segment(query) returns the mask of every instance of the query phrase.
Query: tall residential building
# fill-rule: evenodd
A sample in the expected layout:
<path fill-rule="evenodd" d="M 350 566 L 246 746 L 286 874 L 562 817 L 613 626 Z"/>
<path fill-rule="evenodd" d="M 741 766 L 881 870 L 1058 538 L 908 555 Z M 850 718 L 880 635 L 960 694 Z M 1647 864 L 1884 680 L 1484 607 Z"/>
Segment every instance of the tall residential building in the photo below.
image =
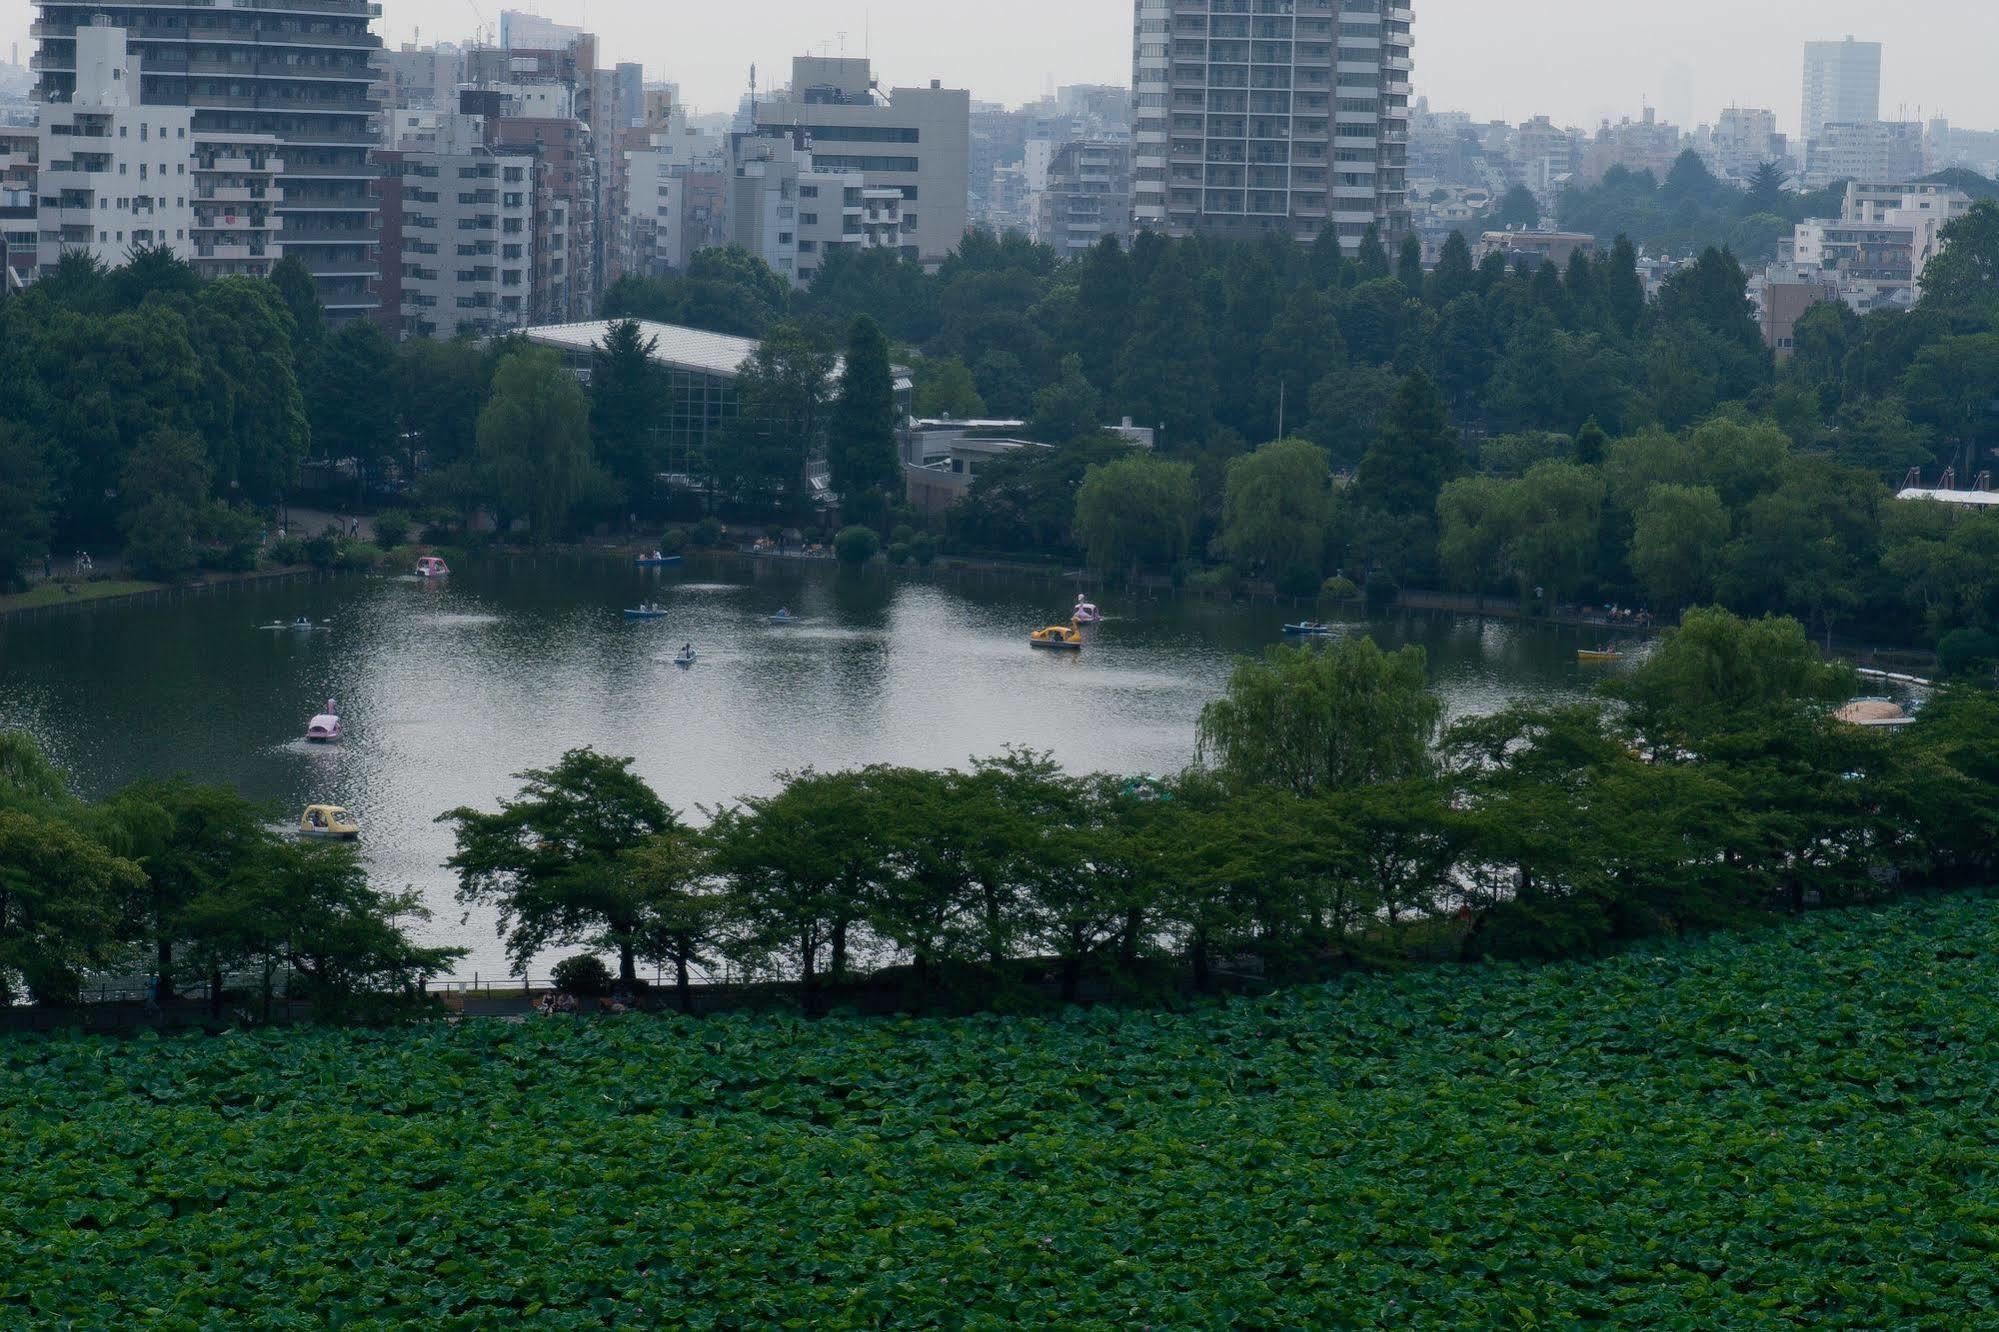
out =
<path fill-rule="evenodd" d="M 795 57 L 790 89 L 752 108 L 759 135 L 773 131 L 802 137 L 818 171 L 860 174 L 867 189 L 893 188 L 902 195 L 903 248 L 926 265 L 938 265 L 959 246 L 967 226 L 970 96 L 965 89 L 945 89 L 934 79 L 928 87 L 880 89 L 865 58 Z"/>
<path fill-rule="evenodd" d="M 1827 124 L 1851 124 L 1878 120 L 1880 112 L 1881 43 L 1857 41 L 1850 35 L 1840 42 L 1806 42 L 1804 51 L 1803 88 L 1800 139 L 1808 144 L 1816 139 Z"/>
<path fill-rule="evenodd" d="M 1278 229 L 1308 243 L 1329 226 L 1350 250 L 1373 225 L 1392 239 L 1408 230 L 1407 172 L 1413 8 L 1396 0 L 1136 0 L 1134 41 L 1135 143 L 1135 214 L 1139 225 L 1181 234 L 1207 229 L 1242 234 Z"/>
<path fill-rule="evenodd" d="M 202 0 L 37 0 L 39 98 L 53 108 L 77 94 L 79 34 L 99 24 L 123 28 L 138 65 L 135 106 L 191 116 L 190 138 L 221 144 L 237 141 L 277 145 L 281 249 L 300 258 L 315 277 L 322 303 L 334 319 L 370 312 L 375 307 L 378 264 L 371 119 L 378 110 L 369 58 L 381 43 L 369 28 L 381 5 L 370 0 L 236 0 L 225 7 Z"/>
<path fill-rule="evenodd" d="M 403 336 L 487 335 L 524 326 L 528 321 L 534 266 L 535 156 L 488 146 L 482 117 L 449 113 L 441 117 L 434 142 L 420 150 L 384 150 L 384 261 L 384 294 L 397 297 L 396 329 Z"/>
<path fill-rule="evenodd" d="M 44 106 L 39 132 L 39 263 L 46 270 L 66 254 L 86 253 L 109 268 L 122 264 L 129 251 L 138 246 L 166 246 L 184 258 L 192 258 L 193 180 L 190 175 L 192 113 L 185 107 L 138 107 L 133 95 L 141 83 L 141 60 L 128 48 L 125 30 L 108 26 L 83 26 L 71 38 L 69 95 L 63 102 Z"/>

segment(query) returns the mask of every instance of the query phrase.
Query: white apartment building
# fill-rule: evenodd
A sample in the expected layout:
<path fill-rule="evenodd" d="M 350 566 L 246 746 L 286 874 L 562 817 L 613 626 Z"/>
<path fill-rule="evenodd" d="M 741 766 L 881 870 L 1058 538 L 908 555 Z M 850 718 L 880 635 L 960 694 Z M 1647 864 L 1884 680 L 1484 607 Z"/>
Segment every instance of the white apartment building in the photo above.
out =
<path fill-rule="evenodd" d="M 1849 185 L 1840 219 L 1811 219 L 1795 226 L 1791 260 L 1799 273 L 1823 276 L 1836 284 L 1839 297 L 1860 313 L 1883 308 L 1908 308 L 1918 299 L 1924 268 L 1943 248 L 1942 231 L 1949 221 L 1969 211 L 1973 200 L 1960 191 L 1932 184 L 1919 183 L 1889 186 Z"/>
<path fill-rule="evenodd" d="M 1880 80 L 1882 45 L 1876 42 L 1858 42 L 1850 35 L 1840 42 L 1815 41 L 1805 43 L 1800 138 L 1808 145 L 1816 141 L 1824 127 L 1831 124 L 1853 124 L 1878 120 L 1880 113 Z"/>
<path fill-rule="evenodd" d="M 860 174 L 865 191 L 892 189 L 900 194 L 899 224 L 904 230 L 903 247 L 928 267 L 939 264 L 958 247 L 967 226 L 970 98 L 966 89 L 944 89 L 934 79 L 928 87 L 880 89 L 867 59 L 795 57 L 790 90 L 753 108 L 758 134 L 775 131 L 801 136 L 819 171 Z"/>
<path fill-rule="evenodd" d="M 135 106 L 141 61 L 128 47 L 124 29 L 107 26 L 81 26 L 75 30 L 74 85 L 67 101 L 44 104 L 38 134 L 39 173 L 38 262 L 45 271 L 66 253 L 87 252 L 109 267 L 120 266 L 134 247 L 165 245 L 187 260 L 193 258 L 192 112 L 185 106 Z"/>
<path fill-rule="evenodd" d="M 1805 178 L 1807 185 L 1820 186 L 1843 180 L 1906 180 L 1925 173 L 1924 127 L 1918 122 L 1867 121 L 1851 123 L 1830 123 L 1822 126 L 1808 148 Z"/>
<path fill-rule="evenodd" d="M 1413 6 L 1395 0 L 1135 0 L 1134 78 L 1137 99 L 1135 211 L 1140 224 L 1180 235 L 1207 229 L 1240 234 L 1279 229 L 1306 243 L 1330 226 L 1349 250 L 1375 225 L 1391 242 L 1408 229 L 1407 175 Z"/>
<path fill-rule="evenodd" d="M 801 286 L 809 283 L 828 254 L 843 248 L 891 250 L 916 259 L 901 187 L 870 182 L 864 172 L 823 170 L 813 153 L 788 139 L 746 136 L 738 141 L 729 208 L 730 241 L 760 255 L 774 270 Z"/>
<path fill-rule="evenodd" d="M 1712 134 L 1710 166 L 1717 174 L 1727 178 L 1746 179 L 1765 163 L 1785 163 L 1790 156 L 1788 140 L 1777 130 L 1775 112 L 1770 109 L 1730 107 L 1721 112 Z"/>
<path fill-rule="evenodd" d="M 529 322 L 531 281 L 534 264 L 535 157 L 493 149 L 484 143 L 482 117 L 450 114 L 439 120 L 436 145 L 427 151 L 405 153 L 397 168 L 401 178 L 400 323 L 405 336 L 448 336 L 462 332 L 487 335 L 525 326 Z"/>

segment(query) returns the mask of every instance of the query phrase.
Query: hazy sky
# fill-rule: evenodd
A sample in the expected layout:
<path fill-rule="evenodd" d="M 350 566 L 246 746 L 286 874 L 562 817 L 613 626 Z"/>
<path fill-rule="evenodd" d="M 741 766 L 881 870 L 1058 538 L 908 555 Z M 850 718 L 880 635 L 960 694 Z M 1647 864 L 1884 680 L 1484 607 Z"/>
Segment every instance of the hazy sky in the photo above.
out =
<path fill-rule="evenodd" d="M 1999 46 L 1998 0 L 1465 0 L 1416 0 L 1416 90 L 1434 105 L 1517 121 L 1544 111 L 1565 124 L 1635 113 L 1648 100 L 1670 117 L 1698 124 L 1729 103 L 1774 108 L 1784 128 L 1795 129 L 1801 94 L 1801 42 L 1847 35 L 1885 42 L 1883 116 L 1944 115 L 1965 128 L 1999 128 L 1999 81 L 1989 73 Z M 873 54 L 878 76 L 888 83 L 921 83 L 935 77 L 990 101 L 1022 102 L 1059 83 L 1129 81 L 1131 10 L 1129 0 L 598 0 L 583 5 L 537 0 L 527 8 L 601 32 L 609 58 L 642 61 L 650 77 L 671 79 L 702 110 L 730 109 L 747 85 L 749 64 L 757 63 L 761 87 L 788 77 L 790 56 L 809 51 L 840 52 Z M 463 39 L 480 20 L 497 24 L 501 0 L 386 0 L 378 30 L 390 44 L 408 41 L 419 26 L 425 40 Z M 27 58 L 28 0 L 0 0 L 0 46 L 18 39 Z"/>

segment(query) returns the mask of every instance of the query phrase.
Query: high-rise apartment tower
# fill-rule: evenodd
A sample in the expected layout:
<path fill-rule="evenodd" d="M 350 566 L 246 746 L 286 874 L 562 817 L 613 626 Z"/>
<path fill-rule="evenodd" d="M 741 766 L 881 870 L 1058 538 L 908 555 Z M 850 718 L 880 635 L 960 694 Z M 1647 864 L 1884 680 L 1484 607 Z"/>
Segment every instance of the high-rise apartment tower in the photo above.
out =
<path fill-rule="evenodd" d="M 335 319 L 370 312 L 377 303 L 378 256 L 371 119 L 378 109 L 368 57 L 381 43 L 369 28 L 382 6 L 369 0 L 234 0 L 226 5 L 184 0 L 36 0 L 38 100 L 68 103 L 77 85 L 77 30 L 95 25 L 121 27 L 137 61 L 140 85 L 130 98 L 134 105 L 185 108 L 192 112 L 191 136 L 225 142 L 240 136 L 270 136 L 281 160 L 278 243 L 286 255 L 298 255 L 314 275 L 322 302 Z"/>
<path fill-rule="evenodd" d="M 1810 144 L 1827 124 L 1859 124 L 1880 119 L 1881 43 L 1859 42 L 1850 36 L 1839 42 L 1811 42 L 1805 43 L 1801 124 L 1801 139 Z"/>
<path fill-rule="evenodd" d="M 1412 6 L 1395 0 L 1136 0 L 1134 35 L 1134 220 L 1138 226 L 1179 234 L 1205 229 L 1241 234 L 1280 229 L 1307 243 L 1331 227 L 1345 247 L 1353 249 L 1372 224 L 1392 239 L 1408 227 L 1406 172 L 1410 99 Z"/>

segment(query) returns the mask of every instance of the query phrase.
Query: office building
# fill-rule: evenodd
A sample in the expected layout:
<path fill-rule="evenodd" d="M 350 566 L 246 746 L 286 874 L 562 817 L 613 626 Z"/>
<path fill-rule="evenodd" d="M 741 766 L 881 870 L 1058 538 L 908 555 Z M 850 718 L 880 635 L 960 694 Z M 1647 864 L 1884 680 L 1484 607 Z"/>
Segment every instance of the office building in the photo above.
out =
<path fill-rule="evenodd" d="M 128 99 L 154 123 L 176 124 L 186 114 L 193 141 L 274 145 L 280 196 L 274 207 L 283 254 L 298 256 L 315 278 L 321 301 L 334 319 L 369 313 L 377 304 L 378 257 L 370 148 L 375 144 L 372 55 L 380 41 L 369 29 L 381 6 L 371 0 L 314 0 L 307 10 L 296 0 L 238 0 L 227 7 L 195 2 L 37 0 L 39 98 L 52 111 L 78 92 L 80 36 L 96 25 L 122 27 L 136 67 L 137 92 Z M 108 233 L 162 230 L 157 202 L 166 192 L 131 190 L 128 181 L 123 198 L 143 194 L 156 200 L 151 225 L 87 228 Z M 248 161 L 218 152 L 218 161 Z"/>
<path fill-rule="evenodd" d="M 1410 226 L 1406 182 L 1413 9 L 1394 0 L 1136 0 L 1134 42 L 1135 144 L 1135 212 L 1139 225 L 1182 235 L 1203 229 L 1243 235 L 1278 229 L 1308 243 L 1329 226 L 1350 249 L 1374 226 L 1392 242 Z"/>
<path fill-rule="evenodd" d="M 1882 45 L 1875 42 L 1859 42 L 1849 35 L 1841 42 L 1814 41 L 1805 43 L 1800 138 L 1808 145 L 1817 139 L 1824 127 L 1830 124 L 1852 124 L 1879 120 Z"/>
<path fill-rule="evenodd" d="M 1850 124 L 1830 123 L 1822 126 L 1808 147 L 1804 183 L 1812 188 L 1842 181 L 1908 180 L 1925 172 L 1925 137 L 1921 123 L 1868 121 Z"/>
<path fill-rule="evenodd" d="M 514 10 L 503 10 L 500 16 L 497 46 L 501 50 L 551 50 L 564 48 L 583 35 L 583 28 L 559 24 L 541 16 Z"/>
<path fill-rule="evenodd" d="M 900 220 L 906 249 L 923 264 L 934 267 L 958 247 L 967 226 L 970 96 L 964 89 L 945 89 L 934 79 L 928 87 L 880 89 L 866 59 L 799 57 L 794 60 L 790 89 L 752 108 L 758 134 L 788 134 L 811 153 L 815 170 L 839 174 L 860 173 L 864 190 L 893 189 L 901 194 Z"/>

